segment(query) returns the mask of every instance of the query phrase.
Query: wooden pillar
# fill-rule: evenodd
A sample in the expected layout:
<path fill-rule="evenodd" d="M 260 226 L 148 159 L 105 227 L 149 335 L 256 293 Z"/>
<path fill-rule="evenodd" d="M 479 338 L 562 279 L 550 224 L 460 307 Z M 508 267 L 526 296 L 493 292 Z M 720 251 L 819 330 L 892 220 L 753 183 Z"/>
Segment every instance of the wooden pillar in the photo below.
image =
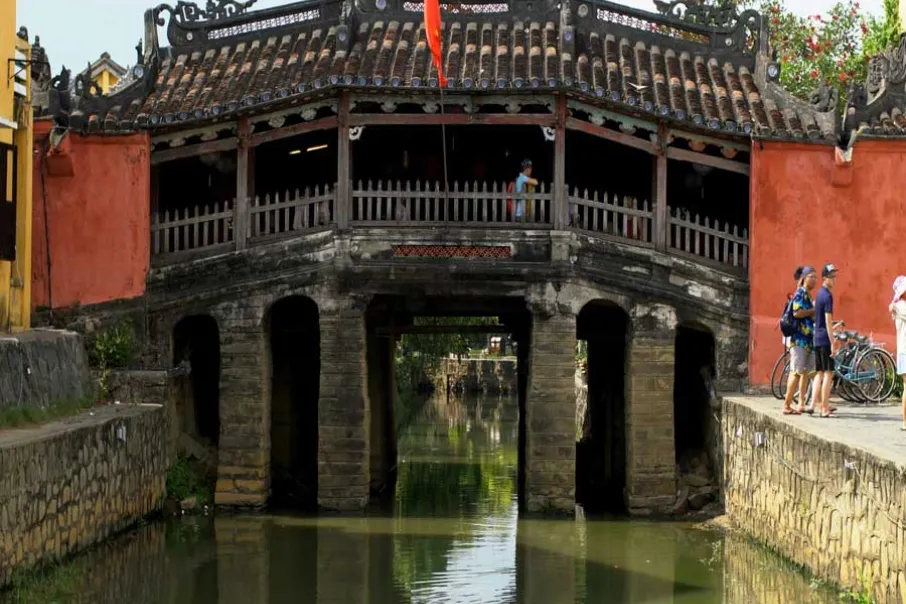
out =
<path fill-rule="evenodd" d="M 350 194 L 350 166 L 349 111 L 349 94 L 341 91 L 338 106 L 337 182 L 335 206 L 337 229 L 341 231 L 348 229 L 349 217 L 349 209 L 351 205 Z"/>
<path fill-rule="evenodd" d="M 666 251 L 668 243 L 669 219 L 667 203 L 667 129 L 665 124 L 661 122 L 658 129 L 657 149 L 653 159 L 653 190 L 652 194 L 654 214 L 652 238 L 656 249 L 660 251 Z"/>
<path fill-rule="evenodd" d="M 565 175 L 565 146 L 567 107 L 567 100 L 565 95 L 558 95 L 556 108 L 557 114 L 557 123 L 555 129 L 555 148 L 553 197 L 554 201 L 554 230 L 564 230 L 569 224 L 569 211 Z"/>
<path fill-rule="evenodd" d="M 234 238 L 237 250 L 246 249 L 249 219 L 249 201 L 248 197 L 249 185 L 249 124 L 247 118 L 240 118 L 238 125 L 236 198 L 234 210 L 234 218 L 233 222 Z"/>

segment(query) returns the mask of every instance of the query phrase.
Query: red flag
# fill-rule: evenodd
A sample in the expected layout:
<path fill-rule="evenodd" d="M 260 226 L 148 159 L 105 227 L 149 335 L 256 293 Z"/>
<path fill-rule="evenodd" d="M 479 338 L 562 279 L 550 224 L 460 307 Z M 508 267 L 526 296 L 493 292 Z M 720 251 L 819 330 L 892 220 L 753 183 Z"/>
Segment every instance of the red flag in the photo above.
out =
<path fill-rule="evenodd" d="M 427 42 L 432 55 L 432 60 L 437 69 L 440 87 L 447 87 L 447 80 L 443 73 L 442 58 L 442 29 L 441 14 L 439 0 L 424 0 L 424 13 Z"/>

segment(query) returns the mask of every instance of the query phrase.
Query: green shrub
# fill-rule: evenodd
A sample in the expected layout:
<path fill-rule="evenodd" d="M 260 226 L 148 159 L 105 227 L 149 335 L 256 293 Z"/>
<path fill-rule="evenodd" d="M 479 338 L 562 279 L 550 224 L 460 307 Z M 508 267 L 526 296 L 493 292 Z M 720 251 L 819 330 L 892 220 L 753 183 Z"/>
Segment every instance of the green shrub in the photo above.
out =
<path fill-rule="evenodd" d="M 194 496 L 199 505 L 209 505 L 213 500 L 213 484 L 204 467 L 193 458 L 179 456 L 167 471 L 166 482 L 167 497 L 178 501 Z"/>

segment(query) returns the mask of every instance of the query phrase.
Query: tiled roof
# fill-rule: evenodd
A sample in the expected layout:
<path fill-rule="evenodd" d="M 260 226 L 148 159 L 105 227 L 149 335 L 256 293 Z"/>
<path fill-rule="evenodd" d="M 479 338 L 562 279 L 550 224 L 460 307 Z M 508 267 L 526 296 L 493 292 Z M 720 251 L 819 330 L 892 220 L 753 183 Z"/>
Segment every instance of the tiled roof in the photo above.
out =
<path fill-rule="evenodd" d="M 599 104 L 615 105 L 687 122 L 689 126 L 724 130 L 732 133 L 806 137 L 825 136 L 808 111 L 778 108 L 770 99 L 764 99 L 755 81 L 756 47 L 744 48 L 740 41 L 747 35 L 741 20 L 732 27 L 680 26 L 666 17 L 598 1 L 592 14 L 586 4 L 560 9 L 553 2 L 531 11 L 513 1 L 511 5 L 457 5 L 460 13 L 444 14 L 445 72 L 453 89 L 484 93 L 565 90 Z M 390 91 L 437 88 L 436 73 L 431 64 L 419 5 L 401 4 L 385 11 L 351 9 L 335 11 L 337 18 L 323 19 L 328 10 L 309 10 L 310 20 L 286 18 L 314 4 L 304 3 L 288 6 L 275 27 L 267 27 L 276 9 L 243 14 L 244 24 L 226 20 L 223 28 L 202 30 L 193 44 L 171 19 L 171 39 L 184 42 L 162 50 L 155 80 L 147 82 L 148 95 L 135 94 L 135 86 L 73 113 L 74 125 L 92 131 L 120 131 L 207 120 L 262 105 L 275 105 L 307 95 L 324 94 L 331 86 Z M 760 16 L 748 12 L 748 25 L 760 26 Z M 259 13 L 266 26 L 258 28 L 250 21 Z M 464 6 L 484 7 L 468 13 Z"/>
<path fill-rule="evenodd" d="M 868 68 L 868 79 L 864 88 L 859 86 L 853 88 L 848 95 L 846 127 L 852 130 L 863 129 L 863 135 L 878 137 L 906 137 L 906 91 L 903 86 L 906 82 L 906 38 L 901 37 L 896 47 L 890 48 L 870 60 Z"/>

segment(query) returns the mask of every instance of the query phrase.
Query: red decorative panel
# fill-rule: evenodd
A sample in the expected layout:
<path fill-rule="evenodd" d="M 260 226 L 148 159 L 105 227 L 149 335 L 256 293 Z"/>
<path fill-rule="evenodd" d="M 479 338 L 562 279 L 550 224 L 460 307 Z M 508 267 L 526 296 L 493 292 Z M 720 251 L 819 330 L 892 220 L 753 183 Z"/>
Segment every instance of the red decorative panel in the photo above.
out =
<path fill-rule="evenodd" d="M 512 257 L 511 247 L 507 246 L 470 246 L 448 245 L 400 245 L 393 247 L 393 257 L 402 257 L 432 258 L 449 259 L 456 258 L 473 259 L 503 259 Z"/>

